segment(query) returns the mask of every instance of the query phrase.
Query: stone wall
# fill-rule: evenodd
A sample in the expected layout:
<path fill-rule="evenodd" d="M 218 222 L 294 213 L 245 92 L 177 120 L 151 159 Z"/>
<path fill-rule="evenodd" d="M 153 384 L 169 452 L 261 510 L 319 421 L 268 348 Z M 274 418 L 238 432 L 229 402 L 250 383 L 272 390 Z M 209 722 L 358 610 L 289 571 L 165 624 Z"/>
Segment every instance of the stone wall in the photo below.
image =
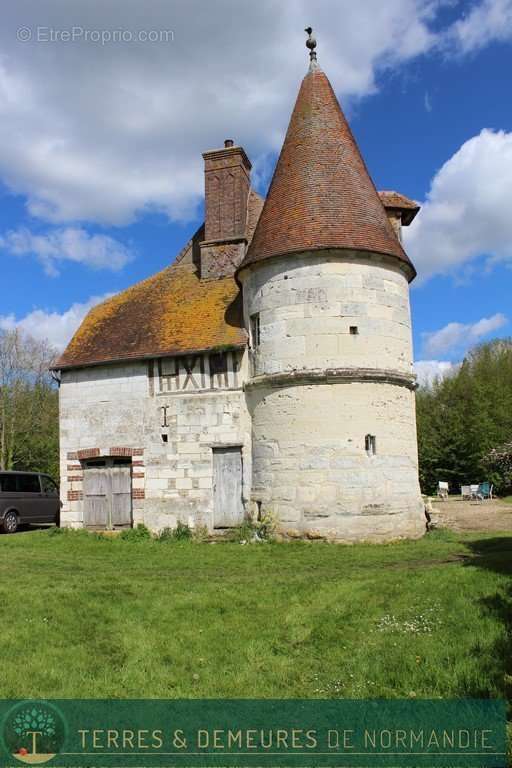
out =
<path fill-rule="evenodd" d="M 83 462 L 89 458 L 124 455 L 132 457 L 132 502 L 134 523 L 143 522 L 153 530 L 176 526 L 177 520 L 213 529 L 213 473 L 212 446 L 239 444 L 243 452 L 244 502 L 250 495 L 251 460 L 250 424 L 242 386 L 248 363 L 240 353 L 230 353 L 227 373 L 209 373 L 209 360 L 199 361 L 200 356 L 186 358 L 189 371 L 179 364 L 176 378 L 176 359 L 100 366 L 63 372 L 60 395 L 62 523 L 79 527 L 83 522 Z"/>
<path fill-rule="evenodd" d="M 251 314 L 259 313 L 260 329 L 260 345 L 253 355 L 255 375 L 303 369 L 322 369 L 340 366 L 398 370 L 412 374 L 412 345 L 408 281 L 395 260 L 346 252 L 323 251 L 321 255 L 301 255 L 266 261 L 241 273 L 244 289 L 244 311 L 248 328 Z"/>
<path fill-rule="evenodd" d="M 396 261 L 372 255 L 330 251 L 271 260 L 256 264 L 240 273 L 244 291 L 244 312 L 248 326 L 257 314 L 259 321 L 259 345 L 253 337 L 252 379 L 246 386 L 253 431 L 253 502 L 278 516 L 282 529 L 294 535 L 305 534 L 351 541 L 362 539 L 379 540 L 421 535 L 425 529 L 418 475 L 414 388 L 408 282 Z M 367 436 L 376 439 L 376 453 L 367 450 Z"/>
<path fill-rule="evenodd" d="M 305 534 L 346 541 L 365 540 L 385 540 L 407 536 L 420 536 L 426 531 L 419 486 L 413 392 L 406 387 L 382 383 L 360 382 L 276 387 L 255 386 L 247 395 L 253 422 L 253 502 L 261 502 L 261 510 L 276 515 L 283 530 L 291 535 Z M 365 438 L 368 433 L 376 437 L 376 455 L 366 452 Z"/>

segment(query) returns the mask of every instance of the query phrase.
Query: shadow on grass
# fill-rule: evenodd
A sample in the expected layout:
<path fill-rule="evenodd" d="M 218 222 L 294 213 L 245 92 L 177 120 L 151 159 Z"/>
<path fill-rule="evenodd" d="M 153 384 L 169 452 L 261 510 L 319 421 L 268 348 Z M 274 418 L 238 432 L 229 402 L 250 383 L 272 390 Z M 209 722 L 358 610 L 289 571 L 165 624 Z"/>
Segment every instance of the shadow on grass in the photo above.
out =
<path fill-rule="evenodd" d="M 478 690 L 478 685 L 472 692 L 472 696 L 485 697 L 496 695 L 508 699 L 509 711 L 509 720 L 512 713 L 512 536 L 498 536 L 490 538 L 468 542 L 472 555 L 466 559 L 465 566 L 488 570 L 510 578 L 501 590 L 481 598 L 478 602 L 483 613 L 498 621 L 503 628 L 499 638 L 482 654 L 481 646 L 475 646 L 471 651 L 482 660 L 482 670 L 489 681 L 489 687 L 485 690 Z"/>

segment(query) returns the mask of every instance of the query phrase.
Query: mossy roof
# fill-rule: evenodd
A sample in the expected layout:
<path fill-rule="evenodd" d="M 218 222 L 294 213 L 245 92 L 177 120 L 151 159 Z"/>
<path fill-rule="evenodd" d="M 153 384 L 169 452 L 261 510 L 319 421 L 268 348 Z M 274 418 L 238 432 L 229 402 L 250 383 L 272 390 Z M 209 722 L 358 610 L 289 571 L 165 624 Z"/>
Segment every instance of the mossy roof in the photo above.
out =
<path fill-rule="evenodd" d="M 55 370 L 87 366 L 110 362 L 182 354 L 217 348 L 244 346 L 247 338 L 242 322 L 241 299 L 239 288 L 232 276 L 210 281 L 200 281 L 193 263 L 177 263 L 99 304 L 90 311 L 63 354 L 54 365 Z"/>

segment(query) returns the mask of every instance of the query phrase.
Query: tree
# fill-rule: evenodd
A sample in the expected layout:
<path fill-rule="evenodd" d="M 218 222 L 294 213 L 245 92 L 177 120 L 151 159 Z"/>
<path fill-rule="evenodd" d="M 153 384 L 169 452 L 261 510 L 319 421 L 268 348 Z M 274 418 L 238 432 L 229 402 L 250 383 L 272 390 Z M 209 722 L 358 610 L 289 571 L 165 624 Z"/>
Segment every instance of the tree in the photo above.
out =
<path fill-rule="evenodd" d="M 58 474 L 58 396 L 56 384 L 48 371 L 55 352 L 46 341 L 38 341 L 16 329 L 11 331 L 0 331 L 0 469 L 9 470 L 15 469 L 41 471 Z"/>
<path fill-rule="evenodd" d="M 453 490 L 458 490 L 461 484 L 474 483 L 487 478 L 490 470 L 487 458 L 491 450 L 512 439 L 512 340 L 496 340 L 475 348 L 469 352 L 456 374 L 436 382 L 431 387 L 419 388 L 417 395 L 418 436 L 420 467 L 420 481 L 424 492 L 433 493 L 439 480 L 448 480 Z M 500 490 L 504 490 L 502 479 L 497 475 L 494 480 Z"/>

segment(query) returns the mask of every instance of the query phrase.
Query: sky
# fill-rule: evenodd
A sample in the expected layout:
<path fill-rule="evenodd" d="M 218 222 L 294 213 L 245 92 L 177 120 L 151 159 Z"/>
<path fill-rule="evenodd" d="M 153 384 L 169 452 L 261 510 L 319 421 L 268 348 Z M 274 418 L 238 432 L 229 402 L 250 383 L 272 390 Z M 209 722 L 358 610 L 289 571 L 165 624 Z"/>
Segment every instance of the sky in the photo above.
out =
<path fill-rule="evenodd" d="M 228 136 L 243 146 L 253 162 L 253 187 L 265 194 L 308 59 L 303 28 L 313 26 L 318 43 L 318 63 L 327 74 L 347 116 L 377 188 L 398 191 L 418 201 L 422 208 L 412 225 L 404 230 L 405 246 L 419 273 L 411 288 L 416 372 L 423 383 L 454 370 L 469 348 L 490 338 L 512 336 L 512 0 L 263 0 L 24 0 L 2 4 L 0 35 L 0 330 L 17 327 L 62 349 L 92 305 L 169 265 L 204 217 L 202 151 L 219 147 Z"/>

